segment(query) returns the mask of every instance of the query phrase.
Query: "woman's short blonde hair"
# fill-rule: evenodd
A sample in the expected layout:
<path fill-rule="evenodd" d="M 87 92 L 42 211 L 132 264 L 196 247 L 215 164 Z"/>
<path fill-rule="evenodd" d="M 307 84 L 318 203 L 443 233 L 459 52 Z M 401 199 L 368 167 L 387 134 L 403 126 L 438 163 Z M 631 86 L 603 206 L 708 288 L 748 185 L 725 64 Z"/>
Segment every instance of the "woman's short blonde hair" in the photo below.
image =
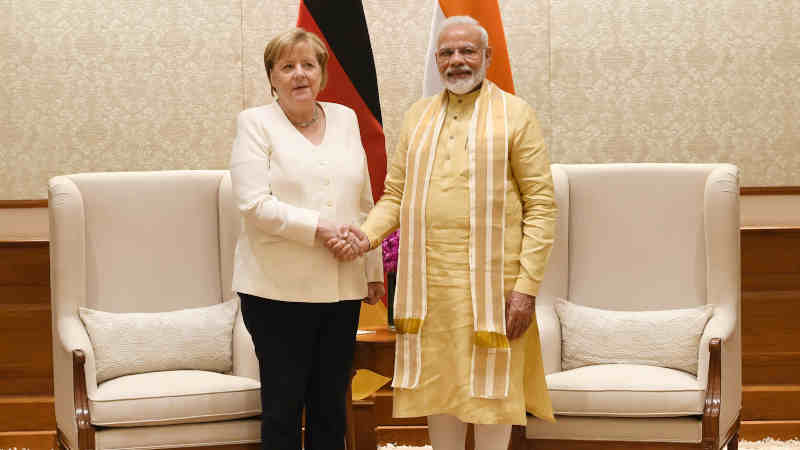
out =
<path fill-rule="evenodd" d="M 328 76 L 327 65 L 329 54 L 322 40 L 314 34 L 303 29 L 295 27 L 280 33 L 267 43 L 264 53 L 264 62 L 268 80 L 270 79 L 271 73 L 275 63 L 283 53 L 301 42 L 306 42 L 310 45 L 321 68 L 321 82 L 320 89 L 325 88 Z M 273 86 L 272 90 L 273 96 L 276 90 Z"/>

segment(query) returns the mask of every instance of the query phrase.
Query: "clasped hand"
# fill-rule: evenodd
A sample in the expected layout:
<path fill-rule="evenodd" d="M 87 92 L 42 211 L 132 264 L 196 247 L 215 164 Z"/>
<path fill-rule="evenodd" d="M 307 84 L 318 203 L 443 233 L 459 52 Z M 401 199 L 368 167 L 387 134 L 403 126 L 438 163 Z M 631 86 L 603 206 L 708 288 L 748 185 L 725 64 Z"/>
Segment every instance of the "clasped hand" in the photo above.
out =
<path fill-rule="evenodd" d="M 321 221 L 318 225 L 316 236 L 318 242 L 328 248 L 335 257 L 341 261 L 350 261 L 365 254 L 369 249 L 369 241 L 367 237 L 359 228 L 352 225 L 336 225 L 325 221 Z"/>
<path fill-rule="evenodd" d="M 368 251 L 370 246 L 368 238 L 359 228 L 352 225 L 336 225 L 326 221 L 320 221 L 317 228 L 316 238 L 318 242 L 326 247 L 339 261 L 349 261 L 362 256 Z M 368 304 L 373 305 L 377 303 L 385 294 L 384 284 L 381 282 L 368 282 L 368 296 L 363 300 Z"/>

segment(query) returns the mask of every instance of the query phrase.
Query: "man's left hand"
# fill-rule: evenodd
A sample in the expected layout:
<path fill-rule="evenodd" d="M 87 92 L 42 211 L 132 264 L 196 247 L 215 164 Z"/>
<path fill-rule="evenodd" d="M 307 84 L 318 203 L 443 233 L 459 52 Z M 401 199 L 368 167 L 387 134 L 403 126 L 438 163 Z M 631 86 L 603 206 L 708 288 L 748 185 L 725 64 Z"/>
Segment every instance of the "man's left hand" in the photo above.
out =
<path fill-rule="evenodd" d="M 385 290 L 383 282 L 368 282 L 368 296 L 364 300 L 367 304 L 372 305 L 377 304 L 380 299 L 385 295 Z"/>
<path fill-rule="evenodd" d="M 531 324 L 534 310 L 535 301 L 535 297 L 530 295 L 511 290 L 511 292 L 506 300 L 506 328 L 508 340 L 513 340 L 522 336 Z"/>

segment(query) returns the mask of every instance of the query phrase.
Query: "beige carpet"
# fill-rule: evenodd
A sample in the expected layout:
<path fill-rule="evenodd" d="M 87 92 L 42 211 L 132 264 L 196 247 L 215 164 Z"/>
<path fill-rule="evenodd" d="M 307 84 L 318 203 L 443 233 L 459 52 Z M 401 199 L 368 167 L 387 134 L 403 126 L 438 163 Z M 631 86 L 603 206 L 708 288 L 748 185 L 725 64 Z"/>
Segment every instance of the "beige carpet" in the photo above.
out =
<path fill-rule="evenodd" d="M 778 441 L 768 438 L 764 440 L 755 442 L 740 441 L 739 450 L 800 450 L 800 440 L 782 441 Z M 421 447 L 397 446 L 388 443 L 386 446 L 379 447 L 379 450 L 431 450 L 430 446 Z"/>

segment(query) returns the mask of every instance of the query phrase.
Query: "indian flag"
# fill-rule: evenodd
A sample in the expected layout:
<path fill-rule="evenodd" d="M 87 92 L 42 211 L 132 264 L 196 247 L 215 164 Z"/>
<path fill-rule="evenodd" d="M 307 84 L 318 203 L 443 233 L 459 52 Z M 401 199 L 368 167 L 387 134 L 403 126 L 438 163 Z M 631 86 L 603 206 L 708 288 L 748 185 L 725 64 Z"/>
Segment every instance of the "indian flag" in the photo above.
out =
<path fill-rule="evenodd" d="M 444 88 L 437 69 L 434 56 L 437 49 L 437 32 L 441 23 L 448 17 L 465 15 L 473 17 L 487 30 L 489 37 L 489 45 L 492 49 L 492 61 L 487 73 L 487 78 L 492 81 L 506 92 L 514 93 L 513 81 L 499 6 L 497 0 L 434 0 L 434 8 L 423 82 L 423 96 L 427 97 L 439 93 Z"/>

